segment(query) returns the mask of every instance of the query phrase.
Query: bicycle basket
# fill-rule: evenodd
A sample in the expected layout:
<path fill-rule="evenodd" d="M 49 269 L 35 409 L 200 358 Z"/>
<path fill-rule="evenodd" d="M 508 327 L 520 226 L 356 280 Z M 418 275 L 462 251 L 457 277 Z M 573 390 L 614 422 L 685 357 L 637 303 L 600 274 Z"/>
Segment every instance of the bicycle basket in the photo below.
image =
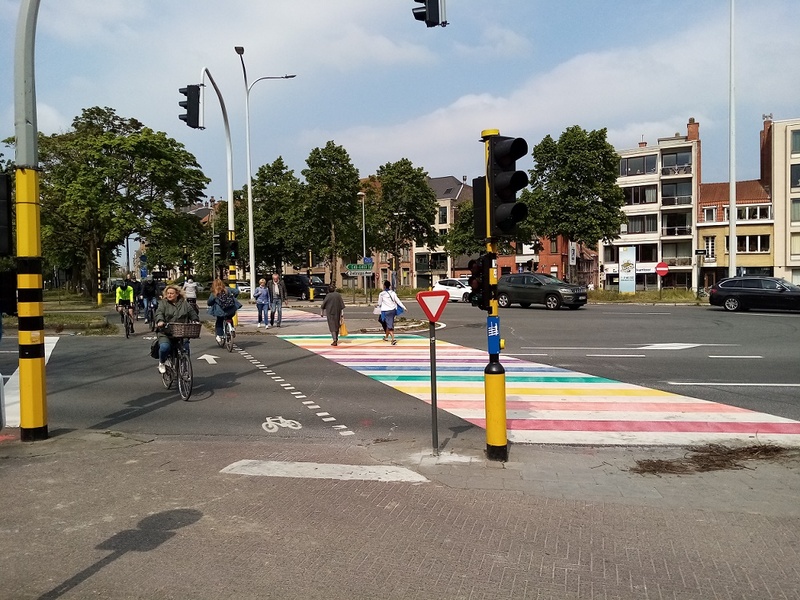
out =
<path fill-rule="evenodd" d="M 168 335 L 181 338 L 200 338 L 201 325 L 200 323 L 168 323 Z"/>

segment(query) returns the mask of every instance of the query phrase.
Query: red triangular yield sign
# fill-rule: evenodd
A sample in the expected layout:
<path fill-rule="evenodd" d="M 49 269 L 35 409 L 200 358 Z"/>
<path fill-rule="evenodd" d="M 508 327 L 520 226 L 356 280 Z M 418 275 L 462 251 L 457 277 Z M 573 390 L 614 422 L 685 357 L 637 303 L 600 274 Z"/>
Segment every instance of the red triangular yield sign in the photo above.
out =
<path fill-rule="evenodd" d="M 420 306 L 430 322 L 437 322 L 441 316 L 450 297 L 447 291 L 442 290 L 438 291 L 433 291 L 419 292 L 416 297 Z"/>

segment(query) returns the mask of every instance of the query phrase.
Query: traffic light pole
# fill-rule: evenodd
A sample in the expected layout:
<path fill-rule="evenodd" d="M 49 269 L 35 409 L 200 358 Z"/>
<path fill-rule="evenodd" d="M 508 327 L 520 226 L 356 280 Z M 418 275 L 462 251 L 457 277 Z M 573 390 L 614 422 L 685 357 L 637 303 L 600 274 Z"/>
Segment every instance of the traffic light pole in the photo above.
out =
<path fill-rule="evenodd" d="M 228 225 L 227 238 L 228 242 L 227 247 L 232 248 L 236 246 L 232 243 L 236 241 L 234 226 L 233 170 L 232 147 L 230 130 L 228 116 L 223 97 L 209 70 L 205 67 L 201 73 L 201 104 L 204 110 L 204 94 L 205 86 L 204 79 L 206 75 L 213 86 L 220 104 L 223 117 L 226 139 L 227 175 L 228 207 L 227 205 Z M 228 256 L 229 261 L 228 274 L 228 279 L 229 287 L 236 287 L 236 266 L 234 257 Z M 200 119 L 201 128 L 204 120 L 204 116 L 201 112 Z"/>
<path fill-rule="evenodd" d="M 20 440 L 25 441 L 38 441 L 48 439 L 46 391 L 41 242 L 41 209 L 39 193 L 36 96 L 35 91 L 34 62 L 35 32 L 40 0 L 22 0 L 17 28 L 14 65 L 15 111 L 16 224 L 19 350 L 20 424 Z"/>
<path fill-rule="evenodd" d="M 488 299 L 484 298 L 484 303 L 488 303 L 487 330 L 487 343 L 489 362 L 484 371 L 486 431 L 486 450 L 488 459 L 505 462 L 508 460 L 508 448 L 506 414 L 505 370 L 499 360 L 500 350 L 500 328 L 498 304 L 495 292 Z M 491 202 L 492 192 L 489 188 L 492 182 L 489 171 L 490 137 L 499 135 L 499 130 L 483 130 L 480 135 L 485 144 L 485 163 L 487 170 L 485 197 L 486 228 L 485 233 L 487 255 L 483 259 L 491 262 L 489 269 L 489 289 L 496 290 L 497 282 L 497 243 L 491 236 L 491 220 L 488 216 L 492 209 Z"/>

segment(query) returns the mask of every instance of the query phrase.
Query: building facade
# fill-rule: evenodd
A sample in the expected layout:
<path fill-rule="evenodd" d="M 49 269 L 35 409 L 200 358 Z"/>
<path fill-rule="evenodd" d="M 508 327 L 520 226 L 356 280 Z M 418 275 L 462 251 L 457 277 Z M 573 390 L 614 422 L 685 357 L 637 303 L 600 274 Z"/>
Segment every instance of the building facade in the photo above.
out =
<path fill-rule="evenodd" d="M 771 187 L 775 222 L 774 226 L 775 240 L 773 252 L 774 274 L 800 286 L 800 119 L 771 121 L 771 134 L 769 144 L 771 151 Z"/>
<path fill-rule="evenodd" d="M 698 275 L 695 252 L 696 244 L 695 218 L 700 183 L 701 145 L 699 135 L 699 123 L 690 117 L 687 127 L 687 134 L 659 139 L 656 146 L 648 146 L 647 142 L 640 142 L 638 148 L 620 151 L 620 169 L 617 183 L 623 189 L 625 200 L 623 209 L 629 221 L 621 229 L 619 238 L 610 243 L 603 244 L 600 262 L 600 279 L 602 286 L 608 289 L 620 289 L 620 278 L 635 285 L 635 289 L 626 289 L 621 291 L 645 290 L 665 287 L 696 288 Z M 662 278 L 656 274 L 656 267 L 661 261 L 669 266 L 669 273 Z"/>

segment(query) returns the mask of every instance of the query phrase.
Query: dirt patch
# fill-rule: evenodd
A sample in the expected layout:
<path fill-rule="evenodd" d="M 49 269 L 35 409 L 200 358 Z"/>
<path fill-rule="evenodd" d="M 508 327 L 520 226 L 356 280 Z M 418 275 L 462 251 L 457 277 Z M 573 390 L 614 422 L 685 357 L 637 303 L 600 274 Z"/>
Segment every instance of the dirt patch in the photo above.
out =
<path fill-rule="evenodd" d="M 636 460 L 636 466 L 629 469 L 632 473 L 657 475 L 666 474 L 688 474 L 724 470 L 753 469 L 746 461 L 794 459 L 800 457 L 800 451 L 771 444 L 759 444 L 735 448 L 717 444 L 709 444 L 702 446 L 690 446 L 687 453 L 681 458 L 667 460 L 659 459 L 652 459 Z"/>

